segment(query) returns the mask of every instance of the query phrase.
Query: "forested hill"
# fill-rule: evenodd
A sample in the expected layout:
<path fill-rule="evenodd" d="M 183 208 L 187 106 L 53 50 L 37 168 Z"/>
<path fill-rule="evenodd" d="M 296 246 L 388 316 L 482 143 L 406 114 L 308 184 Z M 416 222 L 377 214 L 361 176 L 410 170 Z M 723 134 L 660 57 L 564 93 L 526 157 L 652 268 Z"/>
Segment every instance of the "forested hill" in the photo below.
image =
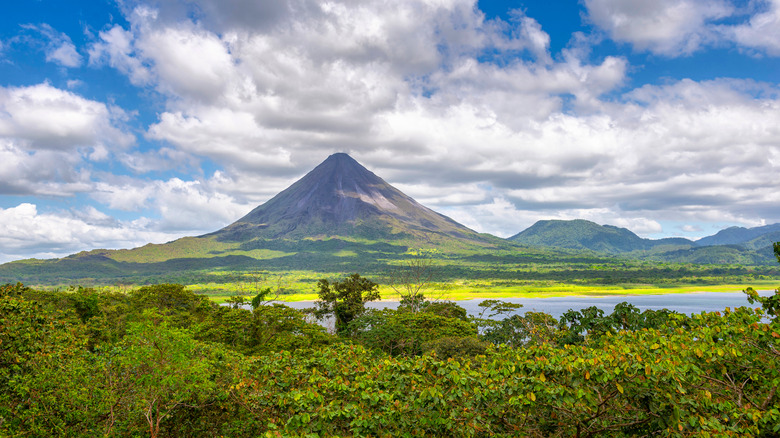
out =
<path fill-rule="evenodd" d="M 601 225 L 585 220 L 542 220 L 527 229 L 509 238 L 512 242 L 535 247 L 587 250 L 633 258 L 682 263 L 715 264 L 762 264 L 766 265 L 774 263 L 772 255 L 772 243 L 780 240 L 780 224 L 749 229 L 733 227 L 696 241 L 681 238 L 649 239 L 640 237 L 626 228 L 621 228 L 609 225 Z"/>
<path fill-rule="evenodd" d="M 776 241 L 780 240 L 780 224 L 773 224 L 771 225 L 751 228 L 737 227 L 730 227 L 720 231 L 714 235 L 705 237 L 695 242 L 699 246 L 728 245 L 742 245 L 749 244 L 755 246 L 755 241 Z"/>
<path fill-rule="evenodd" d="M 627 229 L 609 225 L 600 225 L 590 221 L 580 219 L 576 220 L 545 220 L 539 221 L 529 228 L 509 238 L 509 240 L 519 243 L 532 246 L 544 246 L 577 249 L 585 249 L 613 254 L 649 250 L 659 246 L 693 246 L 695 242 L 682 238 L 672 238 L 656 240 L 642 238 Z"/>

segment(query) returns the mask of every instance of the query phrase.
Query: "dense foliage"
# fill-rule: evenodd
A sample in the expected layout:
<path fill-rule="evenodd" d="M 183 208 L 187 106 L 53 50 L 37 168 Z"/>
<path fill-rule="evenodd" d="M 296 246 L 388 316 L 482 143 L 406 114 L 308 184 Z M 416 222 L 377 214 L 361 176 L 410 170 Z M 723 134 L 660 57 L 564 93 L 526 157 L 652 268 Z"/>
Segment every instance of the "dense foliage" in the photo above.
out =
<path fill-rule="evenodd" d="M 734 309 L 688 316 L 670 312 L 641 312 L 626 303 L 607 315 L 592 309 L 568 312 L 560 321 L 543 313 L 512 314 L 512 308 L 496 300 L 485 305 L 485 318 L 467 317 L 455 303 L 438 303 L 421 309 L 358 313 L 336 337 L 308 320 L 306 314 L 281 305 L 258 305 L 252 310 L 216 305 L 176 284 L 148 286 L 125 294 L 78 288 L 64 292 L 46 292 L 11 284 L 0 287 L 0 436 L 521 436 L 538 437 L 639 436 L 704 437 L 709 436 L 780 437 L 780 323 L 776 318 L 780 293 L 764 298 L 748 290 L 749 298 L 763 307 Z"/>
<path fill-rule="evenodd" d="M 336 331 L 340 333 L 345 330 L 349 323 L 366 312 L 365 303 L 372 301 L 379 300 L 378 284 L 355 273 L 351 275 L 342 281 L 336 281 L 332 283 L 325 279 L 320 280 L 318 284 L 320 301 L 315 302 L 316 306 L 314 313 L 321 319 L 329 315 L 334 318 Z"/>

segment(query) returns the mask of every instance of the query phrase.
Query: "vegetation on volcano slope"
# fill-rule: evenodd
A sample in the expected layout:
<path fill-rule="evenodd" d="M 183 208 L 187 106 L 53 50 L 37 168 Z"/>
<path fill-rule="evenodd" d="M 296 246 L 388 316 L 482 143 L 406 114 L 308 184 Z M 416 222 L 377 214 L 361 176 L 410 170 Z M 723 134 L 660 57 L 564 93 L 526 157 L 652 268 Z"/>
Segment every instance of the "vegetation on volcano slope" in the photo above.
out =
<path fill-rule="evenodd" d="M 468 317 L 453 304 L 428 304 L 417 311 L 360 312 L 338 336 L 328 334 L 303 313 L 283 306 L 257 305 L 252 311 L 217 305 L 179 285 L 155 285 L 123 293 L 78 289 L 60 292 L 41 291 L 10 284 L 0 288 L 0 436 L 520 436 L 541 437 L 714 436 L 771 437 L 780 435 L 780 323 L 776 317 L 780 293 L 764 299 L 748 291 L 762 309 L 741 308 L 690 316 L 669 312 L 641 312 L 626 303 L 607 316 L 595 308 L 569 312 L 559 320 L 541 313 L 509 314 L 499 321 Z M 486 314 L 510 310 L 499 302 L 487 303 Z"/>

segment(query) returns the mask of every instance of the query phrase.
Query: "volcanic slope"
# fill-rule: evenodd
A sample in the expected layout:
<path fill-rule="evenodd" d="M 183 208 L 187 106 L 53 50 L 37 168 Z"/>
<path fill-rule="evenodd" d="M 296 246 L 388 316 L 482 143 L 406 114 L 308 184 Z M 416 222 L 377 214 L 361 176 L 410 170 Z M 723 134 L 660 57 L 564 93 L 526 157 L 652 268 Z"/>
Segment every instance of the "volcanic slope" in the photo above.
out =
<path fill-rule="evenodd" d="M 403 241 L 425 243 L 441 243 L 455 239 L 480 244 L 496 240 L 485 235 L 481 235 L 449 218 L 421 205 L 365 168 L 347 154 L 338 153 L 332 155 L 297 182 L 234 223 L 212 234 L 220 241 L 245 242 L 254 238 L 271 239 L 293 239 L 313 238 L 320 239 L 336 236 L 357 239 Z"/>
<path fill-rule="evenodd" d="M 422 205 L 389 184 L 343 152 L 332 155 L 302 178 L 231 225 L 212 233 L 196 237 L 187 237 L 163 244 L 150 244 L 130 250 L 95 250 L 83 252 L 57 260 L 34 260 L 15 262 L 0 266 L 0 280 L 7 276 L 25 277 L 24 273 L 33 272 L 54 278 L 81 278 L 87 273 L 102 277 L 151 275 L 162 276 L 181 270 L 266 268 L 273 269 L 310 269 L 333 272 L 371 267 L 401 256 L 410 249 L 424 248 L 459 254 L 505 249 L 518 249 L 511 243 L 488 234 L 480 234 Z"/>

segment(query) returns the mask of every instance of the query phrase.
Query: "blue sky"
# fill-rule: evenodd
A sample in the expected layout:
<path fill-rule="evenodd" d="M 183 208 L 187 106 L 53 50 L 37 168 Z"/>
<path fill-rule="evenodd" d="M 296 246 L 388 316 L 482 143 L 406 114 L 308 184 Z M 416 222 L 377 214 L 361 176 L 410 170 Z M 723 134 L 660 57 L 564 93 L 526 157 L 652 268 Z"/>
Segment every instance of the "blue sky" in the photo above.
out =
<path fill-rule="evenodd" d="M 780 0 L 565 0 L 553 1 L 398 0 L 394 1 L 238 0 L 79 1 L 27 0 L 4 6 L 0 22 L 0 262 L 32 257 L 57 257 L 93 248 L 128 248 L 213 231 L 227 225 L 283 189 L 334 152 L 347 152 L 375 173 L 424 204 L 479 231 L 510 237 L 541 219 L 585 219 L 629 228 L 644 237 L 703 237 L 731 225 L 751 227 L 780 221 L 780 196 L 775 182 L 780 159 Z"/>

